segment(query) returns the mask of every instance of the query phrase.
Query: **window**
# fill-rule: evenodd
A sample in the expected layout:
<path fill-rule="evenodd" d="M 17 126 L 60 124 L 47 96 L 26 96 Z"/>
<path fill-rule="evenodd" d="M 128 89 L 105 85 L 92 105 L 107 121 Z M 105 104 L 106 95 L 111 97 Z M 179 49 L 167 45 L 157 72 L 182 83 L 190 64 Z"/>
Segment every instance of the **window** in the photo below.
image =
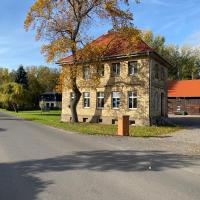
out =
<path fill-rule="evenodd" d="M 83 122 L 86 123 L 88 119 L 89 118 L 83 118 Z"/>
<path fill-rule="evenodd" d="M 97 72 L 99 75 L 99 76 L 103 77 L 104 75 L 104 65 L 102 65 L 98 67 Z"/>
<path fill-rule="evenodd" d="M 112 108 L 115 108 L 113 109 L 118 108 L 119 108 L 120 104 L 120 92 L 112 92 Z"/>
<path fill-rule="evenodd" d="M 155 66 L 155 78 L 158 79 L 159 79 L 159 67 L 157 63 Z"/>
<path fill-rule="evenodd" d="M 137 108 L 137 92 L 136 91 L 134 92 L 128 92 L 128 108 L 131 109 Z"/>
<path fill-rule="evenodd" d="M 120 75 L 120 63 L 113 63 L 112 66 L 112 76 L 116 76 Z"/>
<path fill-rule="evenodd" d="M 84 92 L 83 95 L 83 107 L 86 108 L 90 108 L 90 93 L 88 92 Z"/>
<path fill-rule="evenodd" d="M 51 108 L 54 108 L 54 103 L 51 103 Z"/>
<path fill-rule="evenodd" d="M 104 92 L 97 92 L 97 108 L 104 108 Z"/>
<path fill-rule="evenodd" d="M 163 67 L 161 69 L 161 80 L 165 80 L 165 71 Z"/>
<path fill-rule="evenodd" d="M 89 66 L 84 66 L 83 69 L 83 79 L 88 80 L 90 77 L 90 70 Z"/>
<path fill-rule="evenodd" d="M 99 123 L 102 123 L 103 121 L 100 117 L 98 120 Z"/>
<path fill-rule="evenodd" d="M 112 124 L 117 124 L 118 120 L 116 119 L 112 119 Z"/>
<path fill-rule="evenodd" d="M 154 102 L 155 110 L 158 111 L 159 105 L 159 100 L 158 93 L 157 90 L 154 94 L 154 100 L 155 104 Z"/>
<path fill-rule="evenodd" d="M 137 62 L 135 61 L 131 61 L 133 62 L 128 62 L 128 75 L 133 75 L 137 73 Z"/>
<path fill-rule="evenodd" d="M 75 97 L 75 93 L 73 92 L 71 92 L 70 95 L 70 100 L 72 101 Z"/>

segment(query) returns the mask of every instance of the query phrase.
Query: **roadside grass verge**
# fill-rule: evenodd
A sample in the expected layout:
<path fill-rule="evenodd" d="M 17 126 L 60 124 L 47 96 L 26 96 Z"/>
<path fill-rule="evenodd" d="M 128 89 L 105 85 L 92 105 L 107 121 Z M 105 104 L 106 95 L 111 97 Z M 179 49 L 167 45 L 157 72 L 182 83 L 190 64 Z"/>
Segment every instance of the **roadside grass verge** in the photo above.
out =
<path fill-rule="evenodd" d="M 96 124 L 92 123 L 70 123 L 60 122 L 60 119 L 61 111 L 52 111 L 43 113 L 40 111 L 24 111 L 17 113 L 0 109 L 1 112 L 7 113 L 13 116 L 15 116 L 24 119 L 37 122 L 46 125 L 54 127 L 73 132 L 84 133 L 82 134 L 99 135 L 108 135 L 112 136 L 116 135 L 117 130 L 117 126 L 115 125 Z M 161 127 L 154 126 L 148 127 L 150 126 L 130 126 L 130 136 L 139 137 L 154 137 L 165 136 L 166 134 L 170 134 L 181 129 L 180 127 L 170 126 L 159 126 Z"/>

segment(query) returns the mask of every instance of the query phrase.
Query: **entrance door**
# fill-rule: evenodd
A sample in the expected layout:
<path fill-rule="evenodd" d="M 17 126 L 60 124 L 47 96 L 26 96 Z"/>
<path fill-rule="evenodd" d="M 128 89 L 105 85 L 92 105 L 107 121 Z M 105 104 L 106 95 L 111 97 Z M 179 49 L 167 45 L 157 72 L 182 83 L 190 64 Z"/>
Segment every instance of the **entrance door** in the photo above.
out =
<path fill-rule="evenodd" d="M 164 105 L 165 107 L 164 100 L 164 93 L 161 93 L 161 116 L 164 116 L 165 112 L 164 114 L 165 110 Z"/>

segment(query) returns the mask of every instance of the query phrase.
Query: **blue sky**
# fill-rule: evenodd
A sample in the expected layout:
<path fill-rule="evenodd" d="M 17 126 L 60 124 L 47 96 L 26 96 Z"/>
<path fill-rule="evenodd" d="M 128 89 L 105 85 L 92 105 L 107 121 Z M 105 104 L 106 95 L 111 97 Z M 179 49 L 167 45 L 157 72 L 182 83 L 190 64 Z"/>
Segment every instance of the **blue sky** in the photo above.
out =
<path fill-rule="evenodd" d="M 154 33 L 164 35 L 167 43 L 172 43 L 181 45 L 188 44 L 195 46 L 200 45 L 200 0 L 141 0 L 140 5 L 133 4 L 134 22 L 137 27 L 143 29 L 151 29 Z M 39 65 L 46 64 L 44 58 L 40 53 L 40 47 L 41 43 L 35 41 L 34 35 L 34 31 L 25 32 L 23 26 L 24 19 L 29 8 L 34 1 L 34 0 L 7 0 L 1 2 L 0 11 L 0 23 L 1 27 L 0 32 L 0 67 L 7 67 L 11 69 L 17 68 L 21 64 L 26 65 Z M 106 25 L 100 25 L 96 24 L 95 29 L 92 30 L 93 37 L 96 37 L 106 32 L 110 28 Z M 48 66 L 56 66 L 54 63 Z"/>

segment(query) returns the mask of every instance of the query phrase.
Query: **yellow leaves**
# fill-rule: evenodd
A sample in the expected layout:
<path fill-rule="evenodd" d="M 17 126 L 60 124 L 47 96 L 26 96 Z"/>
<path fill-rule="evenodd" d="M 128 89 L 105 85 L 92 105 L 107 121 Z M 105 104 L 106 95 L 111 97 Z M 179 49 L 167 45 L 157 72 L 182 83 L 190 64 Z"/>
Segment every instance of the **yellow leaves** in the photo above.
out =
<path fill-rule="evenodd" d="M 23 87 L 19 84 L 12 82 L 8 82 L 10 83 L 3 84 L 0 88 L 0 102 L 5 103 L 11 102 L 18 103 L 22 100 L 23 96 Z"/>
<path fill-rule="evenodd" d="M 45 11 L 47 11 L 48 10 L 50 12 L 48 9 L 50 5 L 51 1 L 52 0 L 36 0 L 34 4 L 31 7 L 28 12 L 28 13 L 24 22 L 24 26 L 25 30 L 28 30 L 30 28 L 31 24 L 35 25 L 35 19 L 37 22 L 37 18 L 43 17 L 47 16 L 45 15 Z"/>
<path fill-rule="evenodd" d="M 43 45 L 41 49 L 41 53 L 45 55 L 46 59 L 47 62 L 51 62 L 54 58 L 60 57 L 61 55 L 65 55 L 66 53 L 69 49 L 69 42 L 71 42 L 67 39 L 65 38 L 61 38 L 59 39 L 58 39 L 54 41 L 47 45 Z"/>
<path fill-rule="evenodd" d="M 64 73 L 61 73 L 59 77 L 58 83 L 57 84 L 54 89 L 54 92 L 61 93 L 62 93 L 63 89 L 64 79 Z"/>
<path fill-rule="evenodd" d="M 117 17 L 117 19 L 122 19 L 122 21 L 131 20 L 132 16 L 130 13 L 123 10 L 123 6 L 120 5 L 123 3 L 127 4 L 130 2 L 127 0 L 107 0 L 99 1 L 95 0 L 85 1 L 54 0 L 53 0 L 35 0 L 28 13 L 27 14 L 24 24 L 25 29 L 28 30 L 32 26 L 36 31 L 36 39 L 44 39 L 50 43 L 43 45 L 41 49 L 41 53 L 46 57 L 46 61 L 50 62 L 65 55 L 69 52 L 73 52 L 75 60 L 77 59 L 86 62 L 96 62 L 103 57 L 106 50 L 107 46 L 96 47 L 96 46 L 87 45 L 81 50 L 77 51 L 78 47 L 78 42 L 85 42 L 81 38 L 85 38 L 81 31 L 83 26 L 90 22 L 90 17 L 93 12 L 93 15 L 95 10 L 105 16 L 106 20 L 109 20 L 113 17 Z M 96 17 L 100 17 L 98 13 Z"/>

